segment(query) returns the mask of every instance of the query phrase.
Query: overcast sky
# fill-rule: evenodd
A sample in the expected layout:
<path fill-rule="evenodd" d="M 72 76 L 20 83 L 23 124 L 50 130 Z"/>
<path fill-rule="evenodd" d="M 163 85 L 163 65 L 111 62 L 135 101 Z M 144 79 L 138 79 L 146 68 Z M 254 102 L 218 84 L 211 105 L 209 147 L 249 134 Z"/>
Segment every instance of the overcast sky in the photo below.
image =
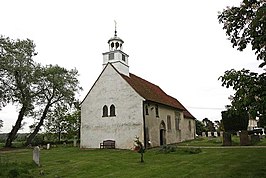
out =
<path fill-rule="evenodd" d="M 166 0 L 136 0 L 132 1 L 120 0 L 99 0 L 95 1 L 83 0 L 47 0 L 43 1 L 29 0 L 0 0 L 1 7 L 0 14 L 1 19 L 0 26 L 0 34 L 14 39 L 18 38 L 23 39 L 29 38 L 35 42 L 38 55 L 33 59 L 43 64 L 56 64 L 69 69 L 78 68 L 80 83 L 84 90 L 80 94 L 79 99 L 82 100 L 102 71 L 102 53 L 109 51 L 107 42 L 114 34 L 114 20 L 117 21 L 118 36 L 124 40 L 123 51 L 129 55 L 130 72 L 159 86 L 168 94 L 178 99 L 199 121 L 206 117 L 213 121 L 221 119 L 221 112 L 229 102 L 228 98 L 233 91 L 222 87 L 218 78 L 227 70 L 232 68 L 239 69 L 246 68 L 258 71 L 256 58 L 253 51 L 249 50 L 242 52 L 233 49 L 217 19 L 218 12 L 223 10 L 226 6 L 239 5 L 240 0 L 192 0 L 188 1 Z M 15 107 L 8 106 L 0 111 L 0 118 L 5 122 L 1 132 L 9 132 L 17 119 L 18 111 Z M 28 131 L 27 125 L 23 131 Z M 30 123 L 29 118 L 24 121 Z"/>

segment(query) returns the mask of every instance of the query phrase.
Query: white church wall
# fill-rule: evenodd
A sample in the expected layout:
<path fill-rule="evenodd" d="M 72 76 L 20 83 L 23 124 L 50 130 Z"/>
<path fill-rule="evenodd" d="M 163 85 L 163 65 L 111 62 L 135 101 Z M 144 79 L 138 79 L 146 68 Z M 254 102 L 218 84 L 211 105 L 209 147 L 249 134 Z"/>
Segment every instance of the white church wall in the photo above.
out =
<path fill-rule="evenodd" d="M 160 127 L 162 120 L 165 124 L 166 129 L 165 134 L 165 138 L 166 144 L 176 143 L 180 142 L 180 131 L 176 129 L 175 118 L 175 116 L 176 110 L 172 108 L 161 105 L 158 105 L 159 113 L 159 117 L 156 116 L 155 111 L 156 104 L 150 103 L 149 104 L 148 108 L 149 114 L 145 116 L 145 126 L 148 127 L 148 131 L 147 136 L 151 142 L 151 146 L 153 147 L 160 146 Z M 171 128 L 168 128 L 169 124 L 168 125 L 167 118 L 169 115 L 170 117 L 171 124 Z"/>
<path fill-rule="evenodd" d="M 181 137 L 181 141 L 190 140 L 195 138 L 195 121 L 194 119 L 186 118 L 182 115 L 182 118 L 180 123 Z"/>
<path fill-rule="evenodd" d="M 104 140 L 111 139 L 116 141 L 116 148 L 126 149 L 130 149 L 133 147 L 133 143 L 135 136 L 139 136 L 141 140 L 143 137 L 143 121 L 142 104 L 143 98 L 139 96 L 109 63 L 83 102 L 81 108 L 81 148 L 99 148 L 100 143 Z M 116 117 L 103 117 L 103 107 L 105 104 L 108 108 L 108 115 L 110 115 L 110 106 L 113 104 L 115 107 Z"/>

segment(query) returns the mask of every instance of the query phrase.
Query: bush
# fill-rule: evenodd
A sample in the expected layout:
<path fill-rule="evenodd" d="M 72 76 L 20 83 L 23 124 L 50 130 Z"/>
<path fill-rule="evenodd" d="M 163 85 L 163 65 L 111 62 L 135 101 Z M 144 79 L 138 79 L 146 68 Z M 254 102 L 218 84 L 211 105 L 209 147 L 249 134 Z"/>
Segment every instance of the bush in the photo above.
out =
<path fill-rule="evenodd" d="M 193 154 L 197 154 L 201 152 L 202 152 L 201 148 L 198 148 L 191 147 L 187 148 L 184 150 L 186 153 Z"/>
<path fill-rule="evenodd" d="M 170 145 L 163 145 L 163 147 L 162 145 L 159 151 L 159 152 L 164 153 L 168 153 L 177 151 L 176 150 L 176 146 Z"/>

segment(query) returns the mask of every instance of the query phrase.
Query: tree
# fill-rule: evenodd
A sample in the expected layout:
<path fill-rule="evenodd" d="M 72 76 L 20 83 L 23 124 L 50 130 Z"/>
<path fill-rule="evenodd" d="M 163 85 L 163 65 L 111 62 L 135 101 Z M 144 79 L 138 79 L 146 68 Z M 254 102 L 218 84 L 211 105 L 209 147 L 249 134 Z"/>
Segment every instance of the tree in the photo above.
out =
<path fill-rule="evenodd" d="M 245 49 L 249 43 L 252 45 L 252 50 L 255 50 L 255 54 L 257 55 L 257 59 L 263 61 L 260 66 L 261 67 L 266 66 L 266 8 L 266 4 L 265 0 L 243 0 L 239 7 L 227 7 L 223 12 L 218 15 L 218 19 L 220 23 L 223 23 L 223 27 L 226 31 L 226 35 L 228 35 L 230 40 L 234 47 L 238 47 L 236 48 L 241 51 Z"/>
<path fill-rule="evenodd" d="M 78 84 L 79 84 L 77 77 L 79 72 L 75 69 L 68 70 L 57 65 L 53 66 L 54 65 L 47 65 L 49 66 L 39 68 L 40 72 L 38 72 L 39 76 L 38 85 L 38 89 L 40 92 L 38 96 L 38 99 L 35 104 L 39 106 L 38 110 L 36 112 L 35 117 L 39 120 L 33 132 L 29 136 L 26 141 L 25 145 L 29 145 L 32 141 L 35 136 L 43 125 L 46 117 L 49 111 L 53 111 L 55 109 L 54 105 L 61 105 L 62 107 L 73 104 L 76 100 L 75 97 L 75 93 L 82 89 Z"/>
<path fill-rule="evenodd" d="M 228 35 L 230 40 L 234 47 L 241 51 L 245 49 L 249 43 L 257 56 L 257 59 L 263 62 L 258 66 L 263 68 L 266 64 L 266 2 L 263 0 L 244 0 L 239 7 L 227 7 L 223 12 L 218 15 L 219 22 L 223 23 L 223 27 L 226 31 L 226 35 Z M 250 117 L 254 118 L 259 117 L 260 119 L 260 124 L 262 125 L 266 124 L 266 72 L 260 74 L 244 69 L 238 71 L 232 69 L 225 72 L 224 76 L 218 77 L 222 82 L 222 86 L 226 86 L 227 88 L 232 87 L 236 92 L 232 99 L 231 108 L 238 111 L 243 109 L 248 113 Z"/>
<path fill-rule="evenodd" d="M 52 112 L 50 112 L 47 116 L 47 120 L 45 124 L 45 128 L 46 132 L 51 133 L 57 133 L 58 135 L 58 141 L 60 141 L 62 132 L 68 139 L 70 139 L 76 137 L 80 138 L 79 137 L 80 121 L 80 109 L 78 105 L 79 104 L 75 104 L 78 106 L 71 108 L 63 108 L 59 106 L 56 106 L 56 109 Z"/>
<path fill-rule="evenodd" d="M 215 130 L 219 132 L 222 131 L 224 131 L 222 120 L 218 121 L 220 120 L 215 120 L 214 123 Z"/>
<path fill-rule="evenodd" d="M 205 127 L 205 131 L 214 132 L 215 130 L 214 123 L 210 120 L 208 118 L 204 118 L 202 121 L 202 123 L 203 123 Z"/>
<path fill-rule="evenodd" d="M 203 123 L 200 121 L 196 119 L 195 121 L 196 125 L 196 134 L 198 135 L 202 135 L 202 132 L 205 132 L 206 130 Z"/>
<path fill-rule="evenodd" d="M 11 147 L 13 141 L 16 137 L 17 132 L 21 127 L 24 116 L 27 116 L 33 108 L 34 97 L 36 94 L 36 88 L 35 84 L 36 80 L 35 73 L 35 67 L 37 64 L 33 61 L 32 57 L 36 55 L 35 50 L 35 44 L 30 39 L 24 40 L 14 40 L 0 36 L 0 108 L 5 106 L 10 103 L 18 105 L 20 109 L 17 120 L 11 131 L 8 135 L 5 146 L 7 147 Z"/>
<path fill-rule="evenodd" d="M 3 126 L 3 120 L 0 119 L 0 130 Z"/>
<path fill-rule="evenodd" d="M 231 99 L 231 106 L 229 106 L 235 110 L 244 110 L 249 113 L 249 115 L 253 118 L 260 117 L 258 118 L 265 119 L 265 117 L 266 111 L 265 113 L 266 107 L 266 73 L 260 74 L 253 72 L 248 71 L 250 70 L 242 69 L 241 71 L 237 71 L 233 69 L 230 70 L 225 72 L 224 76 L 222 76 L 219 78 L 222 82 L 222 86 L 224 86 L 227 88 L 231 87 L 236 91 L 234 95 Z"/>

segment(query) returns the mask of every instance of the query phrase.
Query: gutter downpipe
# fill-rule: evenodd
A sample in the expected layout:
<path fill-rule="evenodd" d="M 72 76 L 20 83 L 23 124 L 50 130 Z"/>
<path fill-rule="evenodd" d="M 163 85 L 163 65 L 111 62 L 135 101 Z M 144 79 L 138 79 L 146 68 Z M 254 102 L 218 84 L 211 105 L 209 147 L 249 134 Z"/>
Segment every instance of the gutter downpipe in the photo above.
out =
<path fill-rule="evenodd" d="M 143 109 L 143 127 L 144 131 L 143 129 L 144 136 L 143 141 L 144 139 L 144 147 L 146 150 L 147 146 L 146 133 L 146 129 L 145 116 L 145 107 L 144 107 L 146 103 L 147 102 L 143 101 L 143 107 L 142 105 Z"/>

